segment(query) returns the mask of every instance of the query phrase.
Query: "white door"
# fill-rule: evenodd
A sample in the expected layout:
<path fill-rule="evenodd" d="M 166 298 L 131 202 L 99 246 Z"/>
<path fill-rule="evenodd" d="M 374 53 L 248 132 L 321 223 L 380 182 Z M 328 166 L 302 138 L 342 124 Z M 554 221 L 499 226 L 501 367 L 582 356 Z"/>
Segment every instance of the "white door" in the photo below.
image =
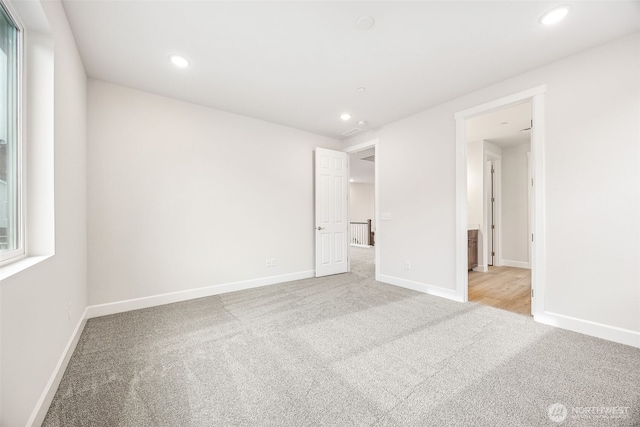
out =
<path fill-rule="evenodd" d="M 348 214 L 348 207 L 349 158 L 347 153 L 326 149 L 316 148 L 315 157 L 315 217 L 316 229 L 315 233 L 316 249 L 316 277 L 348 272 L 348 262 L 348 229 L 349 225 Z"/>

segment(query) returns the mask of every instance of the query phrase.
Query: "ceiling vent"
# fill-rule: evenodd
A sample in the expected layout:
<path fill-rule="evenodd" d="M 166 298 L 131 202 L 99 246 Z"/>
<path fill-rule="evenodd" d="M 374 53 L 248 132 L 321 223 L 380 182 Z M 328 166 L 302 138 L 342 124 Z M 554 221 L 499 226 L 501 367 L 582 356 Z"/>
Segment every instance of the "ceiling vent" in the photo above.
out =
<path fill-rule="evenodd" d="M 375 155 L 373 155 L 360 159 L 366 161 L 375 162 Z"/>
<path fill-rule="evenodd" d="M 355 134 L 361 131 L 362 130 L 358 128 L 354 128 L 352 129 L 342 133 L 342 135 L 347 136 L 347 137 Z"/>

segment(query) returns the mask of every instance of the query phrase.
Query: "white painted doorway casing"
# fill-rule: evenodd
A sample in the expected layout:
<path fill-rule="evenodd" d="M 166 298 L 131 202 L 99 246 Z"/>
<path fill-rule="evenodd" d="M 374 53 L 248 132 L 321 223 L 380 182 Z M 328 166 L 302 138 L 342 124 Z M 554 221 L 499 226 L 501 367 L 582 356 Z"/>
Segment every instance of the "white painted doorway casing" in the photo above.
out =
<path fill-rule="evenodd" d="M 486 152 L 482 154 L 485 161 L 484 198 L 484 203 L 483 207 L 484 215 L 484 222 L 483 226 L 486 231 L 487 235 L 483 242 L 486 265 L 488 270 L 491 258 L 491 252 L 494 252 L 491 266 L 500 266 L 502 242 L 502 230 L 501 226 L 502 222 L 502 189 L 501 185 L 502 181 L 502 163 L 501 156 L 494 153 Z M 491 218 L 493 214 L 493 223 L 495 227 L 493 230 L 493 240 L 491 240 L 491 227 L 492 223 Z M 494 167 L 493 183 L 491 180 L 491 168 Z M 493 198 L 495 199 L 492 206 L 491 197 L 493 185 Z"/>
<path fill-rule="evenodd" d="M 544 313 L 545 269 L 545 244 L 544 169 L 543 165 L 544 153 L 544 95 L 547 88 L 543 85 L 455 113 L 456 129 L 456 288 L 457 299 L 463 302 L 468 301 L 467 246 L 467 154 L 466 121 L 471 118 L 509 106 L 531 100 L 533 125 L 531 135 L 531 175 L 533 180 L 531 217 L 531 249 L 530 253 L 531 261 L 532 313 L 535 317 Z"/>
<path fill-rule="evenodd" d="M 319 148 L 315 149 L 315 241 L 316 245 L 315 258 L 315 276 L 318 277 L 349 272 L 349 155 L 343 152 Z"/>
<path fill-rule="evenodd" d="M 530 270 L 532 266 L 532 252 L 533 250 L 531 237 L 533 233 L 533 227 L 532 222 L 533 216 L 532 212 L 533 204 L 533 183 L 532 164 L 532 160 L 531 153 L 530 150 L 527 154 L 527 204 L 528 202 L 527 211 L 527 222 L 528 250 L 528 262 Z"/>

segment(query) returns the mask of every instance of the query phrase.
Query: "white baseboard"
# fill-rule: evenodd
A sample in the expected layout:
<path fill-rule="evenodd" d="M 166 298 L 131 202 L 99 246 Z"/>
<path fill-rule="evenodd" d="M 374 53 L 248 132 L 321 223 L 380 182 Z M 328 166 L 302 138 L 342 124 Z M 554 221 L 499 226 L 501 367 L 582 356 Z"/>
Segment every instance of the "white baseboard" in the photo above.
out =
<path fill-rule="evenodd" d="M 488 266 L 484 265 L 478 265 L 478 266 L 473 268 L 472 270 L 478 272 L 487 272 L 488 270 Z"/>
<path fill-rule="evenodd" d="M 42 424 L 64 374 L 70 359 L 77 345 L 87 320 L 87 309 L 85 309 L 64 350 L 46 386 L 33 411 L 26 425 L 27 427 L 38 426 Z"/>
<path fill-rule="evenodd" d="M 534 315 L 534 320 L 549 325 L 595 337 L 635 347 L 640 348 L 640 332 L 621 328 L 581 319 L 549 312 L 545 312 L 541 314 Z"/>
<path fill-rule="evenodd" d="M 376 280 L 385 283 L 410 289 L 428 294 L 461 302 L 463 301 L 455 290 L 442 288 L 409 280 L 381 274 L 376 274 Z"/>
<path fill-rule="evenodd" d="M 500 266 L 513 267 L 526 269 L 530 269 L 530 264 L 527 262 L 508 260 L 500 260 Z"/>
<path fill-rule="evenodd" d="M 315 276 L 315 270 L 305 271 L 236 282 L 162 294 L 115 302 L 89 306 L 86 315 L 86 319 L 107 315 L 114 314 L 172 303 L 237 291 L 286 282 L 310 278 Z"/>

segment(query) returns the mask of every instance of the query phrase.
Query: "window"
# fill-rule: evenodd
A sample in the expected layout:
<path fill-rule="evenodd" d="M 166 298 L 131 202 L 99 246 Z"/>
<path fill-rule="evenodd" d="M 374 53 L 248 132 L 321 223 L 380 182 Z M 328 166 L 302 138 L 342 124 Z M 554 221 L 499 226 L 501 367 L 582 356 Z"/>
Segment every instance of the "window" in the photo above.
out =
<path fill-rule="evenodd" d="M 21 153 L 20 128 L 19 83 L 19 30 L 14 21 L 4 7 L 0 7 L 0 262 L 19 256 L 24 254 L 24 236 L 23 229 L 21 183 L 22 158 Z"/>

